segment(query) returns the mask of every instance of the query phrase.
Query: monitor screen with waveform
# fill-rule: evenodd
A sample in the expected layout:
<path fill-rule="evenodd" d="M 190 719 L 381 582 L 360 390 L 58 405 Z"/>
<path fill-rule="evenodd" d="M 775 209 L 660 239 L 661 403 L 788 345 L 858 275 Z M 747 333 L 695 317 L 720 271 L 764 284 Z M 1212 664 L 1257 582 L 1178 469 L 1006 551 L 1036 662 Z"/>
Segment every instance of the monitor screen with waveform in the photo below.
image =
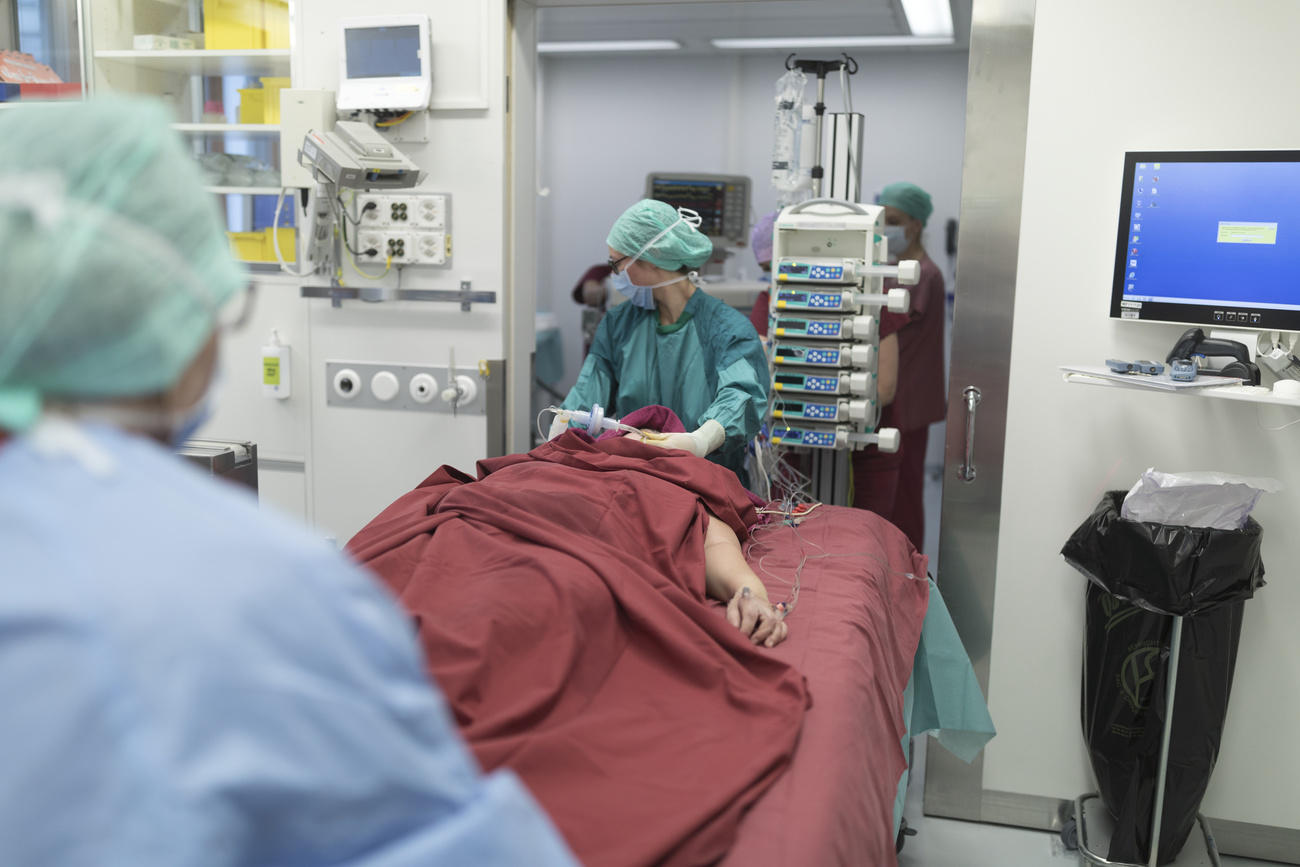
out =
<path fill-rule="evenodd" d="M 731 242 L 743 245 L 747 240 L 749 209 L 750 180 L 745 176 L 713 175 L 686 173 L 652 173 L 647 176 L 646 196 L 680 208 L 687 208 L 699 213 L 701 220 L 700 231 L 714 240 Z"/>

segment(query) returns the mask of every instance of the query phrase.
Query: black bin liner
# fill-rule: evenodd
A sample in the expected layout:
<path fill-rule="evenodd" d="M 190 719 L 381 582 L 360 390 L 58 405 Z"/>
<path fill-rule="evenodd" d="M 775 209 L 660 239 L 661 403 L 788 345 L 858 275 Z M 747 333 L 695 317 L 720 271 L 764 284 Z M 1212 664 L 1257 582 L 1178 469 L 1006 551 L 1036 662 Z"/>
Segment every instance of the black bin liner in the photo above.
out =
<path fill-rule="evenodd" d="M 1117 824 L 1108 857 L 1112 860 L 1147 863 L 1167 693 L 1167 670 L 1173 625 L 1172 614 L 1185 616 L 1181 648 L 1159 849 L 1159 864 L 1172 863 L 1190 835 L 1219 752 L 1235 664 L 1245 601 L 1265 582 L 1260 553 L 1262 529 L 1253 518 L 1239 531 L 1133 522 L 1119 516 L 1125 491 L 1107 492 L 1090 517 L 1074 532 L 1061 551 L 1068 562 L 1088 577 L 1082 695 L 1082 727 L 1101 798 Z"/>

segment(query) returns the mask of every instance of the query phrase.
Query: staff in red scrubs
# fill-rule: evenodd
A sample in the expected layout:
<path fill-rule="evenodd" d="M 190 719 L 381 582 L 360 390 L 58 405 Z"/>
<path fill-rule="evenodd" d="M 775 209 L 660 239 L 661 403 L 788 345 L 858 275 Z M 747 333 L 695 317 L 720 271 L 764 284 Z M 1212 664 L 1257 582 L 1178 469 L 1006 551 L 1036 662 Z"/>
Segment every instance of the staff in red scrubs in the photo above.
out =
<path fill-rule="evenodd" d="M 883 410 L 880 427 L 897 427 L 902 434 L 899 452 L 885 455 L 873 446 L 854 454 L 853 471 L 854 505 L 875 511 L 899 527 L 919 551 L 923 548 L 925 523 L 923 493 L 924 467 L 929 425 L 946 416 L 943 331 L 945 291 L 942 272 L 927 254 L 922 242 L 922 231 L 933 210 L 930 195 L 913 183 L 895 183 L 883 188 L 877 203 L 885 206 L 885 221 L 891 260 L 914 259 L 921 263 L 920 281 L 910 289 L 912 306 L 907 314 L 882 312 L 880 338 L 896 333 L 898 344 L 897 383 L 892 401 Z M 885 289 L 896 287 L 897 281 L 885 280 Z"/>

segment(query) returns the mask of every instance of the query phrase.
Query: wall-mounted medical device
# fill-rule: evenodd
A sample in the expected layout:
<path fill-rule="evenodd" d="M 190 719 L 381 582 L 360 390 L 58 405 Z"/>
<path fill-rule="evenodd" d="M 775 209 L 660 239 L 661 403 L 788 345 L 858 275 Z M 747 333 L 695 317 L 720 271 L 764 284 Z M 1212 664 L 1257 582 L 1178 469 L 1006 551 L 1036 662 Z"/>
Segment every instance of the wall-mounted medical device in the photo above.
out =
<path fill-rule="evenodd" d="M 690 209 L 700 214 L 702 221 L 699 230 L 713 241 L 742 245 L 747 243 L 750 205 L 750 179 L 744 176 L 689 173 L 653 172 L 646 177 L 645 197 L 665 202 L 675 208 L 681 207 Z"/>
<path fill-rule="evenodd" d="M 339 121 L 332 131 L 311 130 L 306 134 L 297 162 L 313 171 L 317 180 L 348 189 L 406 189 L 418 185 L 425 175 L 414 163 L 399 152 L 375 130 L 364 123 Z"/>
<path fill-rule="evenodd" d="M 387 110 L 410 111 L 427 109 L 432 93 L 430 19 L 423 13 L 347 18 L 340 20 L 341 36 L 340 70 L 337 103 L 338 110 Z"/>
<path fill-rule="evenodd" d="M 1300 176 L 1300 150 L 1281 151 L 1237 151 L 1129 152 L 1125 156 L 1110 311 L 1110 318 L 1268 331 L 1300 331 Z"/>

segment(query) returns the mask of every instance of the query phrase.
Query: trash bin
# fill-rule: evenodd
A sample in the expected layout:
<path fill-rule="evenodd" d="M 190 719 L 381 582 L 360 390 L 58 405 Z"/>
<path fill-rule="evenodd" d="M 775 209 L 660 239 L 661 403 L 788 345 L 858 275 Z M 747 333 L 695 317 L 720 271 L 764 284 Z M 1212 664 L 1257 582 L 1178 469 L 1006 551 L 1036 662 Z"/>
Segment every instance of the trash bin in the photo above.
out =
<path fill-rule="evenodd" d="M 1252 517 L 1240 531 L 1129 521 L 1119 515 L 1125 491 L 1107 492 L 1090 517 L 1072 535 L 1061 551 L 1068 562 L 1088 577 L 1082 693 L 1082 727 L 1102 801 L 1116 823 L 1109 854 L 1111 861 L 1149 863 L 1152 836 L 1158 836 L 1157 864 L 1172 863 L 1197 822 L 1199 806 L 1217 759 L 1232 682 L 1245 602 L 1264 582 L 1260 552 L 1262 529 Z M 1174 689 L 1171 715 L 1167 710 L 1170 687 Z M 1163 793 L 1163 807 L 1155 814 Z"/>

